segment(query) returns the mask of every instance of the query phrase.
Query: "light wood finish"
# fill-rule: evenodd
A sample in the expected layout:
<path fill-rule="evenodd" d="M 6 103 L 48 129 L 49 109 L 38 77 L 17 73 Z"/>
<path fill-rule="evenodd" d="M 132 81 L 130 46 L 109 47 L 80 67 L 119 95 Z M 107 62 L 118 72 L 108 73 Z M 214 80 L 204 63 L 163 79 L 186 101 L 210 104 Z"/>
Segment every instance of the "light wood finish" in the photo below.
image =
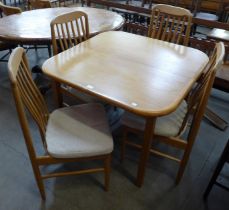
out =
<path fill-rule="evenodd" d="M 51 21 L 51 33 L 52 37 L 53 53 L 55 55 L 76 45 L 88 39 L 89 37 L 89 32 L 88 17 L 86 13 L 79 11 L 75 11 L 73 12 L 64 14 L 57 17 Z"/>
<path fill-rule="evenodd" d="M 148 133 L 153 127 L 155 117 L 168 114 L 176 109 L 201 74 L 205 65 L 208 61 L 208 57 L 203 53 L 195 49 L 190 48 L 145 37 L 123 32 L 107 32 L 98 35 L 84 42 L 49 59 L 44 63 L 42 68 L 45 73 L 57 82 L 63 83 L 82 91 L 91 95 L 96 96 L 100 99 L 140 115 L 147 117 L 148 123 L 145 140 L 144 147 L 141 154 L 142 155 L 138 171 L 138 185 L 141 186 L 143 182 L 145 163 L 147 159 L 148 146 L 152 138 L 153 133 Z"/>
<path fill-rule="evenodd" d="M 149 37 L 161 40 L 178 44 L 182 44 L 186 46 L 188 45 L 189 38 L 190 34 L 192 15 L 189 10 L 183 9 L 185 8 L 176 7 L 169 5 L 158 4 L 153 7 L 152 10 L 151 18 L 150 23 L 148 34 Z"/>
<path fill-rule="evenodd" d="M 60 15 L 64 13 L 67 13 L 75 11 L 80 11 L 85 12 L 88 16 L 89 25 L 90 37 L 105 31 L 115 30 L 119 30 L 124 24 L 124 20 L 122 16 L 113 12 L 101 9 L 82 7 L 75 7 L 71 8 L 63 7 L 58 8 L 51 8 L 34 10 L 23 12 L 19 15 L 14 15 L 6 17 L 0 19 L 0 40 L 4 40 L 13 42 L 18 43 L 43 44 L 51 43 L 51 35 L 50 26 L 51 20 Z"/>
<path fill-rule="evenodd" d="M 222 63 L 225 51 L 223 43 L 218 43 L 211 57 L 209 62 L 204 69 L 203 73 L 189 93 L 186 99 L 188 105 L 186 114 L 183 121 L 178 133 L 177 136 L 172 136 L 154 135 L 155 139 L 160 141 L 173 147 L 183 150 L 183 155 L 181 159 L 178 158 L 166 153 L 155 149 L 151 149 L 152 145 L 148 145 L 148 150 L 152 153 L 165 158 L 176 161 L 180 164 L 176 179 L 176 184 L 178 184 L 182 177 L 187 163 L 197 134 L 199 129 L 200 123 L 203 116 L 204 112 L 216 72 Z M 141 149 L 145 145 L 141 146 L 131 143 L 128 137 L 128 133 L 136 133 L 141 136 L 143 131 L 140 127 L 136 128 L 133 123 L 138 119 L 131 119 L 124 116 L 122 121 L 124 125 L 124 135 L 121 156 L 122 161 L 125 154 L 125 148 L 127 144 L 136 148 Z M 187 123 L 191 124 L 189 132 L 186 140 L 181 137 L 183 133 L 187 128 Z"/>
<path fill-rule="evenodd" d="M 227 92 L 229 92 L 229 65 L 228 61 L 229 57 L 229 46 L 225 44 L 225 53 L 224 62 L 222 66 L 217 70 L 215 79 L 213 87 L 220 90 Z M 190 46 L 199 49 L 204 52 L 210 56 L 211 55 L 215 45 L 215 41 L 213 40 L 208 40 L 196 39 L 192 37 L 191 39 L 190 37 Z M 207 106 L 204 117 L 208 120 L 217 128 L 224 131 L 228 126 L 228 122 L 226 122 L 223 118 L 219 116 L 215 113 L 208 107 Z"/>
<path fill-rule="evenodd" d="M 52 7 L 50 1 L 48 0 L 28 0 L 28 8 L 31 9 L 37 9 L 50 8 Z"/>
<path fill-rule="evenodd" d="M 51 27 L 52 42 L 53 48 L 53 55 L 55 55 L 76 45 L 82 42 L 87 40 L 89 37 L 89 32 L 88 17 L 86 13 L 79 11 L 75 11 L 73 12 L 67 13 L 56 17 L 56 18 L 52 20 L 50 25 Z M 55 89 L 56 94 L 62 94 L 60 93 L 66 94 L 77 99 L 77 100 L 81 102 L 80 98 L 81 97 L 77 94 L 72 93 L 71 89 L 68 87 L 61 86 L 59 92 L 57 85 Z M 62 106 L 63 103 L 61 95 L 59 95 L 57 100 L 58 106 Z M 81 101 L 84 102 L 86 101 Z"/>
<path fill-rule="evenodd" d="M 3 14 L 7 16 L 20 13 L 23 11 L 18 7 L 14 7 L 6 5 L 4 5 L 1 1 L 0 4 L 0 9 L 2 10 Z"/>
<path fill-rule="evenodd" d="M 49 113 L 45 102 L 39 90 L 36 86 L 32 78 L 31 72 L 29 69 L 28 63 L 25 52 L 23 48 L 17 47 L 12 53 L 8 64 L 9 72 L 15 103 L 24 137 L 36 180 L 42 199 L 45 199 L 45 191 L 43 181 L 43 179 L 54 177 L 57 177 L 69 175 L 85 174 L 99 172 L 104 172 L 105 176 L 105 190 L 108 190 L 109 185 L 110 167 L 111 154 L 95 155 L 93 156 L 72 158 L 55 158 L 49 155 L 47 150 L 46 137 L 46 129 L 49 117 Z M 42 175 L 39 167 L 43 165 L 47 165 L 61 163 L 83 161 L 87 160 L 100 160 L 104 161 L 104 167 L 99 167 L 74 171 L 60 172 L 56 172 Z M 37 155 L 33 144 L 33 140 L 29 130 L 29 123 L 26 116 L 25 107 L 29 111 L 36 123 L 39 129 L 42 141 L 46 155 L 40 156 Z"/>

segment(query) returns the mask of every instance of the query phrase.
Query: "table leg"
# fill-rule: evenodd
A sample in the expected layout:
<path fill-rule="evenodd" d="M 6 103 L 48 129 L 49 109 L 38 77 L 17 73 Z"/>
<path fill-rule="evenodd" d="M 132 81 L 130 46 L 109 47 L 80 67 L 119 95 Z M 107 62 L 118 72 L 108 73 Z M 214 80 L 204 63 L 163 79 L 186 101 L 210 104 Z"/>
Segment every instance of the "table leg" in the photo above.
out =
<path fill-rule="evenodd" d="M 140 187 L 143 185 L 145 172 L 146 164 L 148 160 L 151 146 L 151 143 L 153 139 L 155 124 L 156 120 L 156 116 L 155 118 L 146 118 L 146 122 L 144 134 L 144 139 L 143 143 L 142 148 L 139 165 L 138 168 L 137 180 L 136 185 Z"/>
<path fill-rule="evenodd" d="M 52 83 L 54 95 L 54 98 L 57 104 L 58 108 L 62 107 L 63 105 L 63 99 L 61 91 L 61 86 L 60 88 L 61 84 L 59 82 L 53 81 Z"/>

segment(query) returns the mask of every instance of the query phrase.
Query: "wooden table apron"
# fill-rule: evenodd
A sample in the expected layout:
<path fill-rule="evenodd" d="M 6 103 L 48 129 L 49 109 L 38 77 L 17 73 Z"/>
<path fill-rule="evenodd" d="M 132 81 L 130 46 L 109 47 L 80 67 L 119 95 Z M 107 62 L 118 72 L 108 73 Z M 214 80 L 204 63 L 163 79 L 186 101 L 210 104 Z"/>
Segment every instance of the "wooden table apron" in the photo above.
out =
<path fill-rule="evenodd" d="M 20 14 L 11 15 L 6 17 L 0 18 L 0 40 L 6 41 L 13 42 L 17 44 L 49 44 L 51 41 L 51 36 L 50 23 L 52 19 L 61 14 L 73 11 L 79 10 L 84 12 L 88 14 L 89 20 L 89 28 L 90 36 L 93 36 L 99 33 L 106 31 L 114 30 L 118 30 L 124 25 L 124 20 L 121 15 L 107 10 L 85 7 L 74 7 L 70 8 L 64 7 L 57 8 L 40 9 L 23 12 Z"/>
<path fill-rule="evenodd" d="M 137 181 L 138 187 L 143 184 L 146 165 L 149 155 L 149 150 L 153 137 L 156 118 L 170 113 L 177 108 L 192 86 L 199 77 L 204 67 L 208 61 L 207 55 L 196 49 L 177 45 L 141 36 L 123 32 L 106 32 L 96 36 L 81 44 L 57 55 L 49 59 L 44 63 L 42 68 L 45 73 L 57 82 L 66 84 L 81 91 L 97 97 L 105 101 L 146 118 L 145 132 L 144 136 L 143 147 L 138 168 Z"/>

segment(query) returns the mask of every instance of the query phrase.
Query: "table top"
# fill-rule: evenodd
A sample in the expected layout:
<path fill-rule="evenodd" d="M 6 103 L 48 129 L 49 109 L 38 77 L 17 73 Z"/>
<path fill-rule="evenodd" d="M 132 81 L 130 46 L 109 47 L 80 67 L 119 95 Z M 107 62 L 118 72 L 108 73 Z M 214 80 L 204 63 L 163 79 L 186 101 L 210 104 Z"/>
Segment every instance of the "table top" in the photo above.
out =
<path fill-rule="evenodd" d="M 52 19 L 61 14 L 78 10 L 82 11 L 88 14 L 89 22 L 89 31 L 91 36 L 93 36 L 104 31 L 117 30 L 124 24 L 124 20 L 121 15 L 107 10 L 85 7 L 70 7 L 72 8 L 64 7 L 60 7 L 58 8 L 52 8 L 32 10 L 24 12 L 20 14 L 11 15 L 0 19 L 0 40 L 11 41 L 18 43 L 47 43 L 51 42 L 51 38 L 50 23 Z"/>
<path fill-rule="evenodd" d="M 207 35 L 209 38 L 213 38 L 219 40 L 228 42 L 229 40 L 229 31 L 221 29 L 215 28 L 211 30 Z"/>
<path fill-rule="evenodd" d="M 100 98 L 115 105 L 143 116 L 159 116 L 167 114 L 174 111 L 199 77 L 204 67 L 208 61 L 208 56 L 199 50 L 170 43 L 154 39 L 128 33 L 118 32 L 106 32 L 98 35 L 86 41 L 45 61 L 42 67 L 44 73 L 59 82 L 65 83 L 72 87 Z"/>

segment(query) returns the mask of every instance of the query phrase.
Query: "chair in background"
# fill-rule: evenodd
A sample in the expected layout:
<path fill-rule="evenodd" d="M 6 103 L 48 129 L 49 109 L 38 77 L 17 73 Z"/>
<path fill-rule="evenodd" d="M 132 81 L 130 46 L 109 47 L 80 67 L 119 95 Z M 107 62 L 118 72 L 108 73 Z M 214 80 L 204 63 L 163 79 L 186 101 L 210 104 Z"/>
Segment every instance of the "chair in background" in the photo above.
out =
<path fill-rule="evenodd" d="M 53 177 L 58 177 L 68 175 L 85 174 L 99 172 L 104 172 L 105 176 L 105 190 L 108 190 L 109 185 L 110 167 L 111 153 L 113 149 L 113 141 L 109 129 L 105 112 L 102 106 L 96 103 L 86 104 L 58 109 L 49 114 L 48 109 L 41 94 L 33 81 L 24 49 L 18 46 L 11 54 L 8 65 L 10 80 L 11 80 L 12 88 L 20 123 L 36 180 L 42 199 L 45 199 L 45 192 L 44 185 L 42 180 Z M 43 165 L 57 164 L 70 162 L 83 161 L 87 160 L 100 160 L 104 162 L 102 167 L 96 167 L 76 171 L 60 172 L 56 172 L 42 175 L 39 167 Z M 37 156 L 35 148 L 33 144 L 32 136 L 29 129 L 29 124 L 26 117 L 25 108 L 27 109 L 38 126 L 46 155 L 41 156 Z"/>
<path fill-rule="evenodd" d="M 43 0 L 45 1 L 39 0 L 28 0 L 28 9 L 38 9 L 49 8 L 53 7 L 51 5 L 51 2 L 48 0 Z"/>
<path fill-rule="evenodd" d="M 192 17 L 192 15 L 190 11 L 186 9 L 179 7 L 172 6 L 168 5 L 159 4 L 154 6 L 153 5 L 152 11 L 149 29 L 148 32 L 148 37 L 178 44 L 182 44 L 186 46 L 188 45 L 191 27 Z"/>
<path fill-rule="evenodd" d="M 223 7 L 224 3 L 223 0 L 217 1 L 213 2 L 215 1 L 210 2 L 206 0 L 195 0 L 195 6 L 194 13 L 194 17 L 199 18 L 205 20 L 214 21 L 218 21 L 220 19 L 223 12 Z M 216 7 L 215 11 L 209 12 L 211 11 L 202 11 L 202 10 L 205 5 L 209 5 L 210 3 L 217 4 L 218 4 L 217 9 Z M 209 8 L 208 10 L 210 10 Z"/>
<path fill-rule="evenodd" d="M 2 12 L 5 16 L 16 14 L 21 13 L 22 11 L 19 7 L 15 7 L 6 5 L 1 2 L 0 3 L 0 8 Z"/>
<path fill-rule="evenodd" d="M 229 191 L 229 188 L 223 185 L 218 182 L 217 183 L 217 179 L 219 175 L 225 164 L 225 163 L 229 163 L 229 140 L 228 140 L 226 145 L 220 158 L 215 170 L 207 187 L 205 191 L 204 196 L 203 196 L 205 200 L 207 199 L 210 192 L 214 184 L 218 185 L 219 186 L 228 191 Z"/>
<path fill-rule="evenodd" d="M 174 161 L 178 162 L 180 165 L 176 178 L 176 183 L 178 184 L 182 177 L 191 152 L 201 121 L 207 102 L 214 79 L 216 71 L 221 63 L 224 55 L 224 47 L 223 43 L 219 43 L 215 49 L 210 59 L 203 72 L 204 72 L 191 90 L 187 96 L 185 100 L 183 100 L 177 109 L 169 115 L 157 118 L 154 134 L 154 139 L 178 149 L 180 149 L 184 151 L 183 155 L 181 159 L 165 152 L 160 151 L 155 148 L 150 149 L 150 153 L 167 158 Z M 123 116 L 121 121 L 124 127 L 124 135 L 122 148 L 121 155 L 121 160 L 125 159 L 124 158 L 126 145 L 132 146 L 138 149 L 141 149 L 141 145 L 131 142 L 128 138 L 128 133 L 133 133 L 142 136 L 144 130 L 145 124 L 145 119 L 127 112 Z M 188 135 L 186 140 L 182 138 L 182 134 L 187 130 L 187 124 L 191 122 L 191 126 L 189 130 Z"/>
<path fill-rule="evenodd" d="M 5 53 L 1 58 L 0 56 L 0 61 L 2 62 L 6 62 L 9 61 L 5 58 L 10 54 L 12 49 L 16 47 L 16 45 L 12 44 L 2 41 L 0 41 L 0 51 L 7 51 L 7 53 Z M 9 6 L 5 5 L 1 2 L 0 3 L 0 9 L 2 13 L 2 15 L 6 16 L 14 14 L 18 14 L 22 12 L 20 8 L 16 7 Z"/>
<path fill-rule="evenodd" d="M 75 11 L 65 14 L 61 15 L 57 17 L 51 21 L 51 34 L 52 38 L 53 54 L 55 55 L 76 45 L 87 40 L 89 37 L 89 28 L 88 17 L 86 13 L 79 11 Z M 97 99 L 97 98 L 81 92 L 68 86 L 64 85 L 60 86 L 54 83 L 56 91 L 56 97 L 59 107 L 63 106 L 63 101 L 62 94 L 69 96 L 77 100 L 77 102 L 82 103 L 97 102 L 104 105 L 108 114 L 109 118 L 109 124 L 114 125 L 118 120 L 122 112 L 121 110 L 117 108 L 103 102 Z"/>
<path fill-rule="evenodd" d="M 72 47 L 82 42 L 87 40 L 89 37 L 89 30 L 88 17 L 86 13 L 79 11 L 75 11 L 65 14 L 61 15 L 52 20 L 50 26 L 51 24 L 51 34 L 52 38 L 53 54 L 55 55 Z M 61 92 L 67 95 L 75 98 L 80 102 L 91 102 L 96 101 L 96 98 L 82 93 L 67 86 L 62 85 L 60 89 L 57 87 L 58 92 L 57 95 L 57 99 L 59 106 L 62 106 L 62 100 L 63 102 L 60 91 Z"/>
<path fill-rule="evenodd" d="M 51 31 L 53 50 L 53 54 L 55 55 L 76 45 L 82 42 L 87 40 L 89 37 L 89 30 L 88 17 L 86 13 L 79 11 L 75 11 L 65 14 L 61 15 L 52 20 L 50 26 L 51 24 Z"/>

